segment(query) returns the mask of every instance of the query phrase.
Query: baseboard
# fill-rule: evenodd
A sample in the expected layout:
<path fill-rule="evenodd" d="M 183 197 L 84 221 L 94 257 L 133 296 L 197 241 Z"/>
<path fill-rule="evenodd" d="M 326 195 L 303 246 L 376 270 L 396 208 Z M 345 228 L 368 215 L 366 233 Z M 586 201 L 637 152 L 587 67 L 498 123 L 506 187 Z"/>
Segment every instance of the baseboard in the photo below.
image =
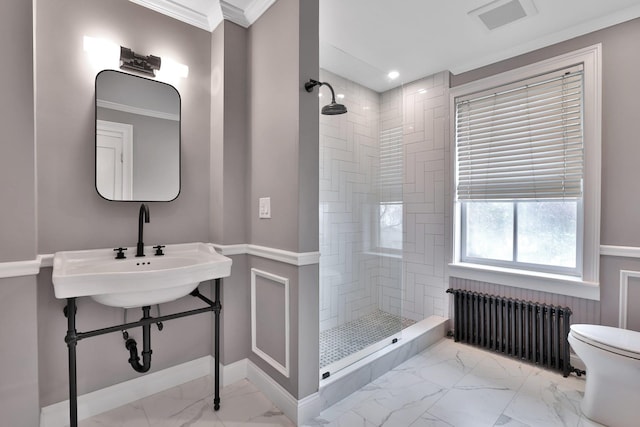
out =
<path fill-rule="evenodd" d="M 101 389 L 78 397 L 78 419 L 83 420 L 107 411 L 127 404 L 162 391 L 208 375 L 212 374 L 215 361 L 212 356 L 204 356 L 204 357 L 159 371 Z M 69 401 L 65 400 L 42 408 L 40 415 L 40 427 L 61 427 L 69 425 Z M 225 378 L 221 383 L 226 385 L 246 377 L 246 361 L 241 361 L 221 368 L 221 378 Z"/>
<path fill-rule="evenodd" d="M 228 365 L 222 366 L 221 373 L 221 380 L 220 382 L 222 388 L 226 386 L 247 378 L 247 365 L 248 359 L 244 359 Z M 215 359 L 211 358 L 211 368 L 210 373 L 214 373 L 214 367 Z"/>
<path fill-rule="evenodd" d="M 214 373 L 215 359 L 211 356 L 206 356 L 201 358 L 79 396 L 78 401 L 78 420 L 83 420 L 179 385 Z M 318 392 L 298 401 L 281 386 L 255 365 L 246 358 L 225 366 L 221 365 L 220 374 L 222 387 L 247 378 L 292 420 L 299 424 L 318 416 L 321 408 Z M 40 414 L 40 427 L 64 427 L 69 425 L 69 401 L 65 400 L 42 408 Z"/>
<path fill-rule="evenodd" d="M 317 392 L 300 400 L 298 400 L 279 384 L 265 373 L 251 361 L 247 361 L 247 379 L 253 384 L 290 419 L 297 425 L 301 425 L 310 420 L 316 417 L 320 414 L 321 406 L 320 396 Z"/>

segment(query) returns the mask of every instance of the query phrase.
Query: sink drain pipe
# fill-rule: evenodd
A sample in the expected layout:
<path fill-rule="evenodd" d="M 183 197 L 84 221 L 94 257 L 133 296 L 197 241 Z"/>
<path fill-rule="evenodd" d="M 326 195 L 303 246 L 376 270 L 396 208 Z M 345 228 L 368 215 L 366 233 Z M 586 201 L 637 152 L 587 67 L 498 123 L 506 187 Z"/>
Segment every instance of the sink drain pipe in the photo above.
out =
<path fill-rule="evenodd" d="M 142 373 L 146 372 L 150 369 L 151 363 L 151 355 L 152 353 L 150 341 L 150 335 L 151 323 L 146 323 L 142 325 L 143 333 L 143 346 L 142 357 L 143 363 L 140 365 L 140 358 L 138 355 L 137 342 L 132 338 L 128 338 L 125 343 L 125 347 L 130 353 L 129 363 L 135 371 Z M 143 313 L 142 321 L 152 318 L 149 315 L 150 309 L 149 305 L 142 307 Z"/>

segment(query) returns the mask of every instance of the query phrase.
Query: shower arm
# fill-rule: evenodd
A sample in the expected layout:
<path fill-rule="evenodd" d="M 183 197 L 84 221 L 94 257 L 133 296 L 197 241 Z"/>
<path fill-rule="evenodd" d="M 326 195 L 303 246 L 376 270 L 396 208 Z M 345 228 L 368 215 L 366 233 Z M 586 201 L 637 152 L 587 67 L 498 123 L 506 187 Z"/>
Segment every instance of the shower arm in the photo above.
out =
<path fill-rule="evenodd" d="M 317 86 L 326 86 L 330 89 L 332 96 L 331 104 L 335 104 L 336 103 L 335 98 L 335 93 L 332 87 L 329 83 L 324 82 L 320 82 L 316 80 L 312 79 L 309 79 L 309 81 L 305 83 L 305 88 L 307 92 L 312 92 L 314 87 Z"/>

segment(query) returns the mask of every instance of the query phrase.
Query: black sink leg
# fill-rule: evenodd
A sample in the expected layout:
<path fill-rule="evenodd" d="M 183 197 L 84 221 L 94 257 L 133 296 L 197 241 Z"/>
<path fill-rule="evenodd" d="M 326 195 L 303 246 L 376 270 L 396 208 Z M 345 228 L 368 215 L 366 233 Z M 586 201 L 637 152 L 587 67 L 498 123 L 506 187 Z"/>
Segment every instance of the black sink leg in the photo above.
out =
<path fill-rule="evenodd" d="M 214 411 L 219 410 L 220 406 L 220 372 L 219 368 L 220 364 L 220 316 L 221 312 L 220 293 L 220 285 L 221 279 L 215 279 L 215 291 L 214 314 L 215 327 L 214 340 L 214 356 L 215 360 L 214 371 Z"/>
<path fill-rule="evenodd" d="M 69 405 L 70 427 L 77 427 L 78 423 L 77 414 L 77 385 L 76 356 L 77 334 L 75 323 L 76 309 L 76 303 L 75 298 L 68 298 L 65 310 L 65 314 L 68 326 L 65 341 L 68 347 L 69 384 Z"/>

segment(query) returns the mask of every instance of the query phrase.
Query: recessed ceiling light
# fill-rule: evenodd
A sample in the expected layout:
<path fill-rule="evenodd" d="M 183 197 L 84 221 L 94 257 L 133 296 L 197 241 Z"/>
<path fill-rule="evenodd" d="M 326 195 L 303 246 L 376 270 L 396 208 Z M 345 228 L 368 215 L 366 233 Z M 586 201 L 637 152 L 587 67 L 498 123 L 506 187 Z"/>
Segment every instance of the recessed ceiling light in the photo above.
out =
<path fill-rule="evenodd" d="M 392 80 L 393 80 L 399 77 L 400 73 L 399 72 L 394 70 L 388 73 L 388 77 Z"/>
<path fill-rule="evenodd" d="M 419 90 L 418 88 L 418 92 L 419 94 L 423 94 L 427 93 L 427 89 L 421 88 Z"/>
<path fill-rule="evenodd" d="M 340 93 L 335 96 L 339 99 L 344 99 L 345 97 L 345 95 Z"/>

